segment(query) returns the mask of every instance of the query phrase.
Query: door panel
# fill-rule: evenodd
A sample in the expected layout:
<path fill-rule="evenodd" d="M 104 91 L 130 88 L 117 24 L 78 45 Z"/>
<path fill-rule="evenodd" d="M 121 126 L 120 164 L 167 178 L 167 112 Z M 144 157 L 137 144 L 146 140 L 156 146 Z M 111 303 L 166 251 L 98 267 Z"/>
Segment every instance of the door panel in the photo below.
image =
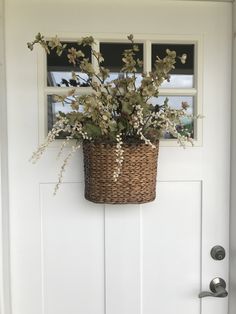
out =
<path fill-rule="evenodd" d="M 52 0 L 44 2 L 8 0 L 5 4 L 6 10 L 6 45 L 9 166 L 11 262 L 11 290 L 13 314 L 155 314 L 227 314 L 227 298 L 212 298 L 198 299 L 198 293 L 203 290 L 208 291 L 211 279 L 220 276 L 228 282 L 228 253 L 223 261 L 214 261 L 210 256 L 210 249 L 219 243 L 228 251 L 228 238 L 230 123 L 231 23 L 231 3 L 183 1 L 153 1 L 141 2 L 111 3 L 107 0 L 97 2 L 69 1 L 58 0 L 56 5 Z M 51 147 L 37 165 L 33 166 L 27 161 L 39 142 L 41 120 L 39 104 L 44 96 L 41 81 L 37 81 L 39 72 L 44 71 L 43 64 L 38 63 L 37 54 L 27 51 L 26 44 L 39 31 L 48 36 L 57 34 L 72 39 L 81 35 L 101 33 L 111 39 L 118 34 L 124 38 L 128 32 L 140 36 L 159 36 L 163 41 L 167 37 L 181 41 L 185 38 L 200 38 L 202 72 L 196 73 L 201 78 L 196 99 L 203 111 L 202 145 L 185 149 L 161 146 L 158 169 L 157 198 L 154 202 L 142 205 L 131 205 L 117 206 L 92 204 L 83 198 L 83 167 L 81 150 L 74 158 L 68 168 L 62 185 L 56 197 L 52 195 L 57 176 L 58 164 L 55 159 L 58 152 L 57 148 Z"/>
<path fill-rule="evenodd" d="M 184 312 L 194 314 L 200 313 L 200 301 L 197 297 L 201 284 L 201 279 L 200 275 L 201 263 L 200 255 L 201 249 L 201 189 L 201 182 L 198 181 L 194 182 L 159 182 L 158 187 L 158 196 L 156 201 L 149 205 L 143 206 L 143 295 L 143 312 L 152 314 L 157 313 L 159 308 L 163 309 L 161 313 L 166 314 L 173 313 L 180 314 Z"/>
<path fill-rule="evenodd" d="M 60 314 L 69 313 L 87 313 L 91 314 L 96 313 L 104 313 L 104 211 L 102 205 L 93 205 L 87 206 L 87 202 L 83 200 L 83 184 L 72 183 L 63 185 L 61 193 L 56 198 L 52 196 L 53 184 L 40 184 L 41 231 L 42 247 L 41 245 L 42 267 L 42 298 L 45 313 L 56 313 Z"/>

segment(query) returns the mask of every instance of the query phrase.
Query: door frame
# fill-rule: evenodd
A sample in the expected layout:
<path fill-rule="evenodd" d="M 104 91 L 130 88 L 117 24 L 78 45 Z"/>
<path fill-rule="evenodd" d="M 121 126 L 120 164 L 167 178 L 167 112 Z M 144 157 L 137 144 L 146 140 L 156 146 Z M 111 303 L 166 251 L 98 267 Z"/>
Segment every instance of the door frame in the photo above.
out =
<path fill-rule="evenodd" d="M 8 176 L 8 154 L 7 121 L 7 101 L 6 96 L 5 55 L 5 40 L 4 35 L 5 31 L 4 12 L 4 0 L 0 0 L 0 312 L 3 314 L 12 314 L 10 286 L 11 281 L 10 270 L 10 250 L 9 227 L 9 199 Z M 233 66 L 232 77 L 232 113 L 231 144 L 231 201 L 230 248 L 230 252 L 236 251 L 236 212 L 232 210 L 236 207 L 236 196 L 234 192 L 236 188 L 236 166 L 233 161 L 236 160 L 236 91 L 233 87 L 236 83 L 236 5 L 235 0 L 206 0 L 204 1 L 221 2 L 232 2 L 232 8 L 234 31 L 232 62 Z M 231 254 L 230 263 L 230 283 L 229 290 L 233 293 L 236 289 L 236 257 L 232 257 L 236 254 Z M 229 296 L 229 314 L 234 313 L 236 308 L 236 299 Z M 187 1 L 202 1 L 200 0 L 184 0 Z"/>
<path fill-rule="evenodd" d="M 232 59 L 232 92 L 231 123 L 231 193 L 230 216 L 230 224 L 229 228 L 230 234 L 230 264 L 229 279 L 230 277 L 229 288 L 231 294 L 229 294 L 229 314 L 235 313 L 236 305 L 236 300 L 233 296 L 236 292 L 236 253 L 235 255 L 236 249 L 236 214 L 235 210 L 236 206 L 236 197 L 235 193 L 236 187 L 236 167 L 235 163 L 236 157 L 236 91 L 234 87 L 236 83 L 236 4 L 235 0 L 234 0 L 232 5 L 233 23 L 233 37 L 232 39 L 233 43 L 232 48 L 233 46 Z"/>
<path fill-rule="evenodd" d="M 11 307 L 10 282 L 10 256 L 9 221 L 9 198 L 8 175 L 8 148 L 7 125 L 7 103 L 6 94 L 5 53 L 5 39 L 4 35 L 5 31 L 5 14 L 4 0 L 0 0 L 0 312 L 3 314 L 12 314 Z"/>

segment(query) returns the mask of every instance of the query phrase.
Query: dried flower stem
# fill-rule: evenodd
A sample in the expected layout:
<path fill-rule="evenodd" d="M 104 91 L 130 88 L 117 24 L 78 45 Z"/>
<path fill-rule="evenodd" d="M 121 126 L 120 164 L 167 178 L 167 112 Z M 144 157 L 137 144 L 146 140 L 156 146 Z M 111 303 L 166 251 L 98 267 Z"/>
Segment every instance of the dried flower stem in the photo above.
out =
<path fill-rule="evenodd" d="M 64 126 L 68 121 L 68 119 L 64 117 L 60 117 L 60 118 L 54 125 L 51 131 L 49 131 L 44 143 L 40 145 L 36 151 L 34 152 L 33 153 L 30 159 L 33 163 L 36 163 L 41 156 L 49 145 L 59 136 L 60 132 L 64 131 Z"/>
<path fill-rule="evenodd" d="M 62 183 L 63 174 L 65 171 L 65 169 L 67 165 L 69 160 L 76 151 L 80 148 L 81 144 L 79 144 L 75 146 L 72 146 L 72 148 L 70 152 L 66 157 L 64 160 L 59 173 L 58 177 L 58 181 L 54 189 L 54 193 L 52 194 L 56 195 L 57 192 L 61 183 Z"/>
<path fill-rule="evenodd" d="M 64 149 L 71 139 L 73 139 L 77 132 L 78 133 L 82 136 L 82 138 L 86 140 L 89 139 L 87 133 L 83 131 L 83 128 L 81 124 L 77 121 L 76 121 L 74 126 L 73 127 L 69 126 L 68 125 L 68 129 L 66 131 L 70 133 L 63 142 L 58 153 L 57 157 L 59 158 L 61 155 Z"/>
<path fill-rule="evenodd" d="M 116 166 L 113 174 L 113 178 L 115 182 L 116 182 L 121 172 L 123 161 L 124 159 L 123 154 L 124 150 L 122 148 L 122 143 L 123 145 L 122 138 L 122 133 L 121 133 L 116 136 L 117 145 L 116 143 Z"/>

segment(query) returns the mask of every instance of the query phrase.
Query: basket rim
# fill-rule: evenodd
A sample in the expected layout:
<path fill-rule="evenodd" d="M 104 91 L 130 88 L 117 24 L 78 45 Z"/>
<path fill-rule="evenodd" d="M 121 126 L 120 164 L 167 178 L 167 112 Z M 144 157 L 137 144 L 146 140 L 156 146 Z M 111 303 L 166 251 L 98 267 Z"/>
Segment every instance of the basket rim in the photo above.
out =
<path fill-rule="evenodd" d="M 99 140 L 100 141 L 94 140 L 84 140 L 83 143 L 83 145 L 92 145 L 96 146 L 111 147 L 115 147 L 117 144 L 117 142 L 109 140 L 103 140 L 105 141 Z M 126 140 L 122 141 L 122 146 L 130 147 L 139 146 L 150 146 L 151 148 L 151 145 L 147 144 L 142 140 L 138 141 L 124 141 Z M 152 142 L 153 145 L 158 146 L 160 142 L 159 138 L 158 140 Z"/>

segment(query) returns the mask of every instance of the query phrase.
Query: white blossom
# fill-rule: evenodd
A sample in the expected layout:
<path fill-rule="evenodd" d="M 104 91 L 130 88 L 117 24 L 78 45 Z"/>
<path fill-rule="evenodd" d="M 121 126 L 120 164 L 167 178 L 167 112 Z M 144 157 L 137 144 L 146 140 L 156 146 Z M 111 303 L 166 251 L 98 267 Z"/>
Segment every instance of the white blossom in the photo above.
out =
<path fill-rule="evenodd" d="M 115 149 L 116 155 L 116 164 L 115 169 L 113 174 L 113 178 L 115 182 L 116 182 L 121 172 L 123 162 L 124 158 L 123 156 L 124 150 L 122 148 L 122 143 L 123 145 L 122 138 L 122 133 L 121 133 L 116 136 L 117 145 L 116 143 L 116 151 Z"/>

